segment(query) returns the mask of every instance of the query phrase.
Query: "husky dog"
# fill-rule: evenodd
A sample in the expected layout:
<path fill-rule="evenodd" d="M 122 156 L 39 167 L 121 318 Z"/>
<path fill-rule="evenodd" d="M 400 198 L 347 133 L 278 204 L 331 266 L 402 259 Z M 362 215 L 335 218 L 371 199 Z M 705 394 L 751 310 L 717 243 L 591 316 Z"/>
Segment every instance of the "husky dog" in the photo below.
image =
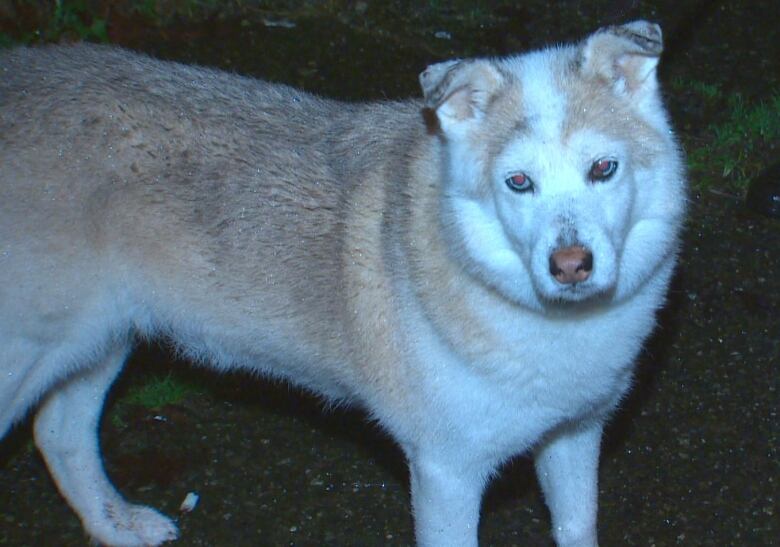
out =
<path fill-rule="evenodd" d="M 218 370 L 245 369 L 288 380 L 335 401 L 359 404 L 397 440 L 408 459 L 416 537 L 420 546 L 476 546 L 481 497 L 489 477 L 511 456 L 532 450 L 558 545 L 596 546 L 597 470 L 602 425 L 631 385 L 633 361 L 651 330 L 674 266 L 685 203 L 681 155 L 662 105 L 655 73 L 663 42 L 658 25 L 639 21 L 599 30 L 580 43 L 499 59 L 455 60 L 432 65 L 421 74 L 423 101 L 344 104 L 252 79 L 160 61 L 110 47 L 82 45 L 12 50 L 0 56 L 0 435 L 39 402 L 33 436 L 58 487 L 94 539 L 108 545 L 156 545 L 178 537 L 174 522 L 154 510 L 127 502 L 110 483 L 102 466 L 97 433 L 103 400 L 138 337 L 163 336 L 193 358 Z"/>

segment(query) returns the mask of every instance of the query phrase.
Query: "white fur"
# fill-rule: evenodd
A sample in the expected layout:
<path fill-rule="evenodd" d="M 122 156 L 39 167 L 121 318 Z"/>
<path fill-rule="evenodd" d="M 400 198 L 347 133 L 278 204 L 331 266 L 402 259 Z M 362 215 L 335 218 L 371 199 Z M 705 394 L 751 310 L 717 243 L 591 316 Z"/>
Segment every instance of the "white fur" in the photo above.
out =
<path fill-rule="evenodd" d="M 508 58 L 502 64 L 518 78 L 522 91 L 523 111 L 524 117 L 534 133 L 542 142 L 553 141 L 559 134 L 565 120 L 566 103 L 565 99 L 557 89 L 554 81 L 550 62 L 559 51 L 555 49 L 548 49 Z M 555 158 L 549 157 L 547 161 L 553 162 Z"/>

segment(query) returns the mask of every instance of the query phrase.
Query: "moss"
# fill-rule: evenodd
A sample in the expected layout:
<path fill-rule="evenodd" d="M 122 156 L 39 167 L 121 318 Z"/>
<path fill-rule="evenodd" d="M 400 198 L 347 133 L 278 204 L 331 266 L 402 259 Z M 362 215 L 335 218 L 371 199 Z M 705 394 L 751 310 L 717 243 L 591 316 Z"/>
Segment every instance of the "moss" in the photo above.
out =
<path fill-rule="evenodd" d="M 682 136 L 688 156 L 688 163 L 694 188 L 712 188 L 739 193 L 744 192 L 749 181 L 763 169 L 777 153 L 774 149 L 780 139 L 780 90 L 771 90 L 761 98 L 747 99 L 741 92 L 734 93 L 727 97 L 717 85 L 679 79 L 672 82 L 672 88 L 676 91 L 684 89 L 695 94 L 705 110 L 705 116 L 714 118 L 700 130 L 688 132 Z"/>
<path fill-rule="evenodd" d="M 132 387 L 129 389 L 125 396 L 120 399 L 119 404 L 133 404 L 152 409 L 160 408 L 166 405 L 177 403 L 189 394 L 199 391 L 197 387 L 181 380 L 170 373 L 164 376 L 153 376 L 140 385 Z"/>

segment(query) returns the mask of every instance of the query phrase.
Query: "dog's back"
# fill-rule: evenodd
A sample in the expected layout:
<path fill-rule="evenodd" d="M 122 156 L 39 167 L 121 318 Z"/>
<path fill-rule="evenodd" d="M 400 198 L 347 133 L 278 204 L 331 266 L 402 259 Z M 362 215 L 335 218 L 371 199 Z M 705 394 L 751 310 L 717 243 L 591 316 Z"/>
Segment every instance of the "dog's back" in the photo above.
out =
<path fill-rule="evenodd" d="M 300 91 L 211 70 L 166 63 L 103 46 L 76 46 L 13 50 L 5 54 L 0 92 L 2 147 L 0 151 L 0 203 L 5 262 L 0 274 L 3 287 L 14 287 L 13 297 L 4 299 L 0 320 L 12 322 L 3 331 L 7 337 L 57 338 L 66 317 L 71 331 L 88 330 L 97 345 L 131 330 L 171 332 L 186 352 L 226 367 L 238 364 L 271 370 L 270 363 L 285 363 L 277 371 L 334 396 L 344 396 L 343 339 L 336 335 L 344 314 L 344 280 L 337 275 L 344 269 L 344 232 L 356 181 L 372 182 L 393 176 L 391 161 L 418 139 L 419 104 L 349 105 L 321 99 Z M 80 366 L 85 356 L 76 355 L 48 365 L 33 365 L 54 380 L 67 365 Z M 48 382 L 26 389 L 8 383 L 5 388 L 24 393 L 25 407 L 40 395 Z M 89 329 L 78 320 L 80 308 L 85 323 L 102 316 L 103 328 Z M 24 409 L 17 405 L 12 416 L 2 414 L 1 430 Z M 303 367 L 314 360 L 319 367 Z"/>

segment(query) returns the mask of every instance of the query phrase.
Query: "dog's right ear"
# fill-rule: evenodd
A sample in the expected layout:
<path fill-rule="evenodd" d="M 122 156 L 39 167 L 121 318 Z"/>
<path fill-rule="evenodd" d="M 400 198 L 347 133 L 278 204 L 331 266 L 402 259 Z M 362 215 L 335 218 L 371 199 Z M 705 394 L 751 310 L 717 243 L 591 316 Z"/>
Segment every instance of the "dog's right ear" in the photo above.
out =
<path fill-rule="evenodd" d="M 503 81 L 503 77 L 493 64 L 486 60 L 474 59 L 470 60 L 452 60 L 432 65 L 420 74 L 419 78 L 423 93 L 425 108 L 434 113 L 444 134 L 450 136 L 457 136 L 465 132 L 481 119 L 491 98 Z"/>

